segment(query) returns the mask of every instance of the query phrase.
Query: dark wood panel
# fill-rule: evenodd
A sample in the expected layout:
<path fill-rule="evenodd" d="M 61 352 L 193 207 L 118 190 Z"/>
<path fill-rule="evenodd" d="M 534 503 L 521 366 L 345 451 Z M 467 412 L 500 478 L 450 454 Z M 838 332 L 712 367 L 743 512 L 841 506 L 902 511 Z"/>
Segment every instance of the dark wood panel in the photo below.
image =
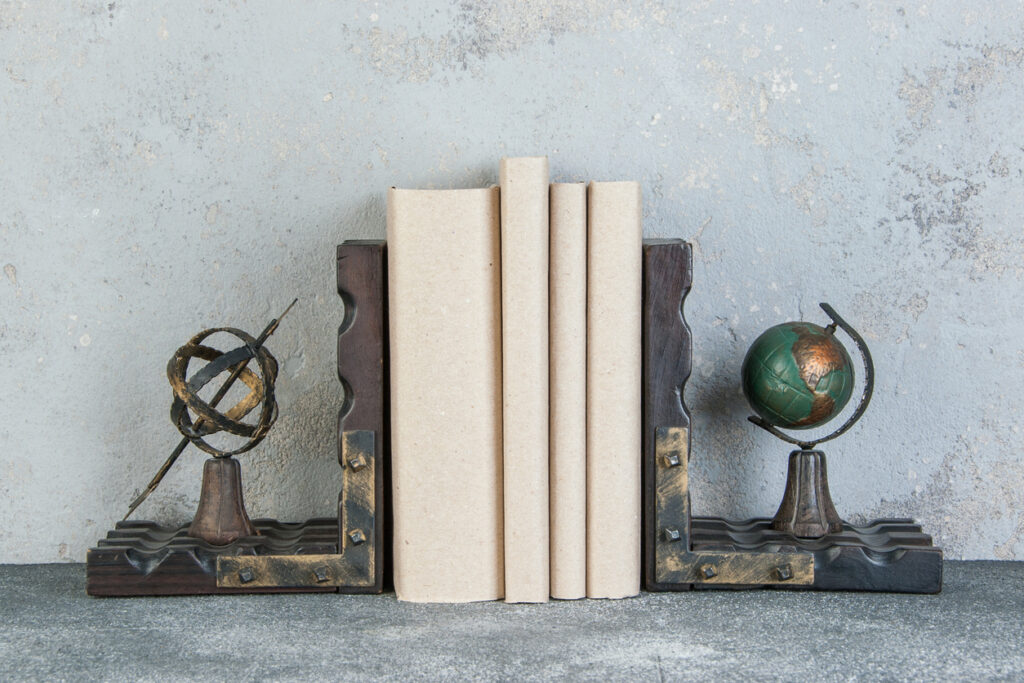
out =
<path fill-rule="evenodd" d="M 389 388 L 387 342 L 387 261 L 386 242 L 379 240 L 351 240 L 337 247 L 337 287 L 345 308 L 344 317 L 338 331 L 338 376 L 345 390 L 345 398 L 339 414 L 337 438 L 339 462 L 344 470 L 345 488 L 338 499 L 339 531 L 339 548 L 351 548 L 355 555 L 371 554 L 366 563 L 375 576 L 372 586 L 341 587 L 340 592 L 381 592 L 385 574 L 390 574 L 390 540 L 386 533 L 390 526 L 389 484 L 390 480 Z M 355 433 L 368 434 L 373 453 L 361 451 L 372 463 L 352 463 Z M 355 547 L 349 535 L 359 531 L 370 534 L 369 542 Z M 363 490 L 362 478 L 368 472 L 372 473 L 372 493 Z M 372 522 L 372 532 L 364 527 Z"/>
<path fill-rule="evenodd" d="M 659 512 L 658 465 L 656 455 L 656 433 L 659 428 L 675 428 L 685 430 L 677 452 L 687 459 L 690 445 L 690 417 L 683 398 L 685 384 L 691 372 L 691 334 L 683 314 L 683 304 L 692 284 L 692 254 L 690 245 L 679 239 L 645 240 L 643 247 L 643 474 L 644 508 L 643 559 L 645 584 L 650 590 L 657 582 L 656 554 L 659 544 L 666 543 L 665 552 L 687 552 L 689 548 L 690 505 L 685 486 L 678 500 L 665 500 Z M 667 542 L 661 527 L 670 527 L 673 541 Z M 688 584 L 679 584 L 676 589 L 686 589 Z M 685 461 L 679 471 L 685 476 Z"/>
<path fill-rule="evenodd" d="M 386 341 L 386 246 L 384 241 L 359 241 L 345 241 L 337 250 L 337 287 L 345 309 L 337 340 L 337 372 L 346 392 L 345 402 L 341 410 L 341 429 L 383 431 L 385 421 Z"/>

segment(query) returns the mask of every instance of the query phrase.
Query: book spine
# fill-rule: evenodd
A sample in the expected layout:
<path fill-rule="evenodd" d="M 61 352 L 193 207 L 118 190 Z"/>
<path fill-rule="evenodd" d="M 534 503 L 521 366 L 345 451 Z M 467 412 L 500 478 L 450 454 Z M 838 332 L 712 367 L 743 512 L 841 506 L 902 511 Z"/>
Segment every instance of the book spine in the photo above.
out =
<path fill-rule="evenodd" d="M 587 596 L 594 598 L 621 598 L 638 594 L 640 586 L 641 532 L 641 380 L 642 234 L 641 188 L 634 182 L 593 182 L 588 192 L 587 436 Z"/>
<path fill-rule="evenodd" d="M 505 597 L 506 602 L 545 602 L 549 596 L 549 500 L 548 461 L 549 379 L 548 290 L 549 240 L 548 163 L 546 157 L 503 158 L 500 165 L 501 211 L 501 281 L 502 300 L 503 426 Z"/>
<path fill-rule="evenodd" d="M 585 183 L 555 183 L 550 186 L 550 308 L 549 313 L 550 347 L 550 572 L 551 596 L 560 599 L 575 599 L 586 597 L 586 410 L 587 294 L 587 189 Z"/>
<path fill-rule="evenodd" d="M 498 188 L 474 190 L 425 191 L 392 189 L 388 196 L 387 219 L 392 458 L 393 546 L 394 583 L 398 599 L 422 602 L 461 602 L 499 599 L 503 594 L 501 378 L 501 304 Z"/>

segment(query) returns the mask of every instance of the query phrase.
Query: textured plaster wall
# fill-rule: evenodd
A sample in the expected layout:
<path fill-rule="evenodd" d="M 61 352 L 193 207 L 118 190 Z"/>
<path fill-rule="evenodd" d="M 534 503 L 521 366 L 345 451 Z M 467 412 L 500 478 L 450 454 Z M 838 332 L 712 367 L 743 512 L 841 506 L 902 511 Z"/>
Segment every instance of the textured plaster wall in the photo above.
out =
<path fill-rule="evenodd" d="M 269 345 L 281 363 L 279 423 L 266 442 L 242 460 L 250 513 L 295 520 L 332 513 L 340 478 L 332 434 L 341 391 L 334 372 L 335 336 L 343 309 L 334 292 L 333 247 L 344 239 L 383 237 L 385 187 L 470 187 L 494 182 L 501 155 L 548 153 L 555 178 L 568 180 L 636 178 L 644 185 L 646 234 L 687 237 L 695 246 L 695 287 L 686 307 L 697 345 L 687 398 L 695 419 L 694 505 L 697 512 L 738 517 L 773 513 L 782 493 L 787 447 L 748 424 L 737 378 L 744 350 L 764 327 L 789 319 L 825 320 L 815 303 L 828 300 L 865 334 L 874 352 L 879 378 L 872 407 L 854 431 L 828 446 L 833 494 L 841 514 L 856 521 L 879 515 L 917 516 L 952 557 L 1024 559 L 1024 451 L 1021 442 L 1024 159 L 1024 13 L 1020 2 L 565 2 L 131 2 L 0 2 L 0 562 L 78 560 L 120 515 L 179 438 L 167 419 L 171 395 L 163 367 L 175 348 L 202 327 L 231 324 L 256 332 L 296 295 L 301 301 Z M 189 519 L 197 501 L 202 456 L 190 449 L 138 516 L 170 523 Z"/>

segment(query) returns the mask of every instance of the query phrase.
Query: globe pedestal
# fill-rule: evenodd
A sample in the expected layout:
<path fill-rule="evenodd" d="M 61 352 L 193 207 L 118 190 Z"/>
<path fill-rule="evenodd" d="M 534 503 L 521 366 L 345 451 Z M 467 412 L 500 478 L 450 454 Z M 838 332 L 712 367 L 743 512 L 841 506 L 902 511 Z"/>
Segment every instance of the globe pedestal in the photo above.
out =
<path fill-rule="evenodd" d="M 829 490 L 825 454 L 817 450 L 796 450 L 790 453 L 786 487 L 782 502 L 772 521 L 772 529 L 803 538 L 818 538 L 842 531 L 842 522 L 834 507 Z"/>
<path fill-rule="evenodd" d="M 245 510 L 240 473 L 240 465 L 234 458 L 211 458 L 205 461 L 200 499 L 195 517 L 188 529 L 188 535 L 201 539 L 213 545 L 227 545 L 241 537 L 255 535 L 255 530 Z"/>

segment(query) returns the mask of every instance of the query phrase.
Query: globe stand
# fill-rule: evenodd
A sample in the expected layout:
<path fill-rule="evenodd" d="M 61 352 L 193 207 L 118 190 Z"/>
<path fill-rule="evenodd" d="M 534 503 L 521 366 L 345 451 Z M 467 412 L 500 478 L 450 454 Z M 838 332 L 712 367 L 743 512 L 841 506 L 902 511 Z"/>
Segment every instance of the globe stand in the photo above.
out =
<path fill-rule="evenodd" d="M 817 450 L 795 450 L 790 454 L 785 494 L 778 510 L 772 521 L 772 528 L 802 538 L 819 538 L 830 533 L 839 533 L 842 529 L 842 522 L 834 507 L 829 491 L 825 454 Z"/>
<path fill-rule="evenodd" d="M 665 591 L 743 587 L 936 593 L 941 589 L 942 552 L 912 519 L 881 519 L 860 528 L 841 522 L 829 495 L 825 455 L 814 447 L 847 431 L 865 411 L 873 384 L 873 366 L 862 339 L 857 342 L 866 361 L 866 391 L 850 420 L 826 438 L 800 441 L 755 417 L 750 421 L 798 447 L 790 456 L 785 496 L 775 517 L 734 521 L 720 518 L 692 516 L 690 506 L 690 416 L 682 398 L 690 372 L 692 340 L 681 310 L 692 279 L 691 247 L 680 240 L 649 240 L 644 243 L 643 377 L 643 573 L 646 590 Z M 833 318 L 832 330 L 849 328 L 826 303 L 821 307 Z"/>
<path fill-rule="evenodd" d="M 188 530 L 188 535 L 201 539 L 212 545 L 227 545 L 241 537 L 257 535 L 245 509 L 242 488 L 239 462 L 233 458 L 209 458 L 204 465 L 202 484 L 200 499 L 195 516 Z"/>
<path fill-rule="evenodd" d="M 828 304 L 822 302 L 821 307 L 833 321 L 824 330 L 830 338 L 839 327 L 853 339 L 862 357 L 865 369 L 864 387 L 859 403 L 845 423 L 830 434 L 811 440 L 797 439 L 781 431 L 761 417 L 751 416 L 748 420 L 780 439 L 799 446 L 789 457 L 786 488 L 778 510 L 772 521 L 772 529 L 801 538 L 815 539 L 841 532 L 844 524 L 835 509 L 829 489 L 825 454 L 813 447 L 844 434 L 863 416 L 873 395 L 874 379 L 873 360 L 865 340 Z"/>

